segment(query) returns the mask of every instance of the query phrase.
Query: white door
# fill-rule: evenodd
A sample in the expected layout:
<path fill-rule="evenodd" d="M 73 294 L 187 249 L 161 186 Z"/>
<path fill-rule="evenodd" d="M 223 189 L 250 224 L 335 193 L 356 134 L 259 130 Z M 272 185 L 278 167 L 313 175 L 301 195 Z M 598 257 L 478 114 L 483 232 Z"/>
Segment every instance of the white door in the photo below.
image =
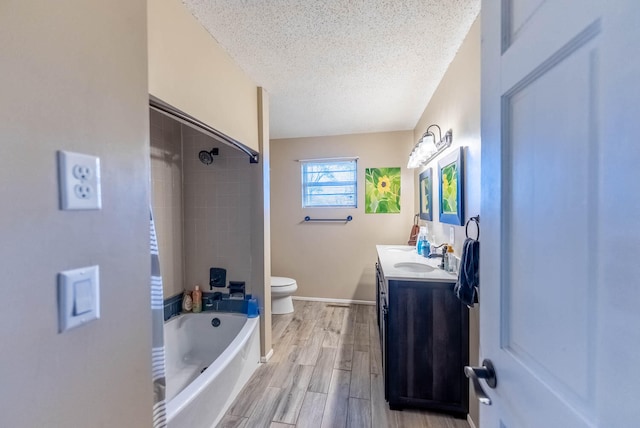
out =
<path fill-rule="evenodd" d="M 480 329 L 481 357 L 491 359 L 498 377 L 495 390 L 480 381 L 493 404 L 481 406 L 480 428 L 508 428 L 591 427 L 616 428 L 640 426 L 640 108 L 640 0 L 485 0 L 482 5 L 482 169 Z"/>

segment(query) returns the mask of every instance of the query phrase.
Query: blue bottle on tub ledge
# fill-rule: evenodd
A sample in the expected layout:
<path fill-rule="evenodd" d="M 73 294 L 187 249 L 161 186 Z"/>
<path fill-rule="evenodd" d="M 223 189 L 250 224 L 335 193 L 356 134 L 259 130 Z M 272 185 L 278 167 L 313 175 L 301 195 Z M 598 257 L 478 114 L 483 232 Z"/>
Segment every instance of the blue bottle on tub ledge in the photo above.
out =
<path fill-rule="evenodd" d="M 259 314 L 259 310 L 258 306 L 257 299 L 253 298 L 249 298 L 247 301 L 247 317 L 250 318 L 254 318 L 258 316 Z"/>

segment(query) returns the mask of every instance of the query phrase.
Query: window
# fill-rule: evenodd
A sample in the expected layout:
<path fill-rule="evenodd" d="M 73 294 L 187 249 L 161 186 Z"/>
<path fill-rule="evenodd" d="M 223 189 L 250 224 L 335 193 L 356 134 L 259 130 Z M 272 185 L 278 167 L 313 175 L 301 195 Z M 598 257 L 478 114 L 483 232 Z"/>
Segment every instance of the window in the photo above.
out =
<path fill-rule="evenodd" d="M 342 159 L 321 159 L 301 161 L 302 179 L 302 207 L 338 207 L 353 208 L 357 207 L 357 159 L 353 158 Z"/>

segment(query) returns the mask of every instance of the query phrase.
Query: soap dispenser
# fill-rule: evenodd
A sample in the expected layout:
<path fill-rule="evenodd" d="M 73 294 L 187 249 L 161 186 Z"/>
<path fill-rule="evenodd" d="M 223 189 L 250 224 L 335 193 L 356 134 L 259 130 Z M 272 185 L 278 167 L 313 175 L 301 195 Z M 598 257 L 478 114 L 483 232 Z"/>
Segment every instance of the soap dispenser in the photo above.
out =
<path fill-rule="evenodd" d="M 420 255 L 425 255 L 426 245 L 426 227 L 422 226 L 421 226 L 416 246 L 417 254 Z"/>

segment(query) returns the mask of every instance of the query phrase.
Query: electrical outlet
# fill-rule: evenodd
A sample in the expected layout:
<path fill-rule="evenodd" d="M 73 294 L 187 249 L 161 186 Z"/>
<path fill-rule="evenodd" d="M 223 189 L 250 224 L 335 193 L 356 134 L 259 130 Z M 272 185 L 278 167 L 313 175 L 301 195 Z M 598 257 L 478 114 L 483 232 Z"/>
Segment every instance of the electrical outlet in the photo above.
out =
<path fill-rule="evenodd" d="M 73 175 L 76 179 L 81 180 L 87 180 L 91 178 L 92 176 L 92 171 L 90 167 L 83 165 L 74 165 L 72 171 L 73 171 Z"/>
<path fill-rule="evenodd" d="M 89 185 L 78 184 L 74 186 L 74 192 L 77 198 L 80 199 L 86 200 L 91 198 L 93 194 L 92 189 L 93 188 Z"/>
<path fill-rule="evenodd" d="M 450 226 L 449 231 L 449 243 L 452 245 L 454 245 L 455 241 L 455 232 L 454 227 Z"/>
<path fill-rule="evenodd" d="M 58 151 L 58 158 L 59 179 L 60 199 L 60 209 L 65 210 L 92 210 L 101 209 L 100 161 L 98 157 L 84 154 L 62 151 Z"/>

